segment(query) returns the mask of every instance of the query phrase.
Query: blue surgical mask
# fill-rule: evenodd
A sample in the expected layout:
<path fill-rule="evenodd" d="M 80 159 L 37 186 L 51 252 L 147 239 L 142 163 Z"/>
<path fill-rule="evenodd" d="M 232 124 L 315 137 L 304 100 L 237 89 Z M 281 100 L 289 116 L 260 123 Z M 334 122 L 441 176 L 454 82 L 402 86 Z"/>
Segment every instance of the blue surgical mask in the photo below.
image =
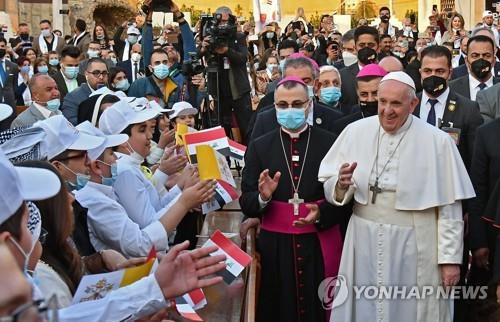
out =
<path fill-rule="evenodd" d="M 76 78 L 79 72 L 79 67 L 77 66 L 65 66 L 64 69 L 64 74 L 65 74 L 67 78 L 72 79 Z"/>
<path fill-rule="evenodd" d="M 113 186 L 113 185 L 116 180 L 118 174 L 117 171 L 117 163 L 109 164 L 99 160 L 96 160 L 110 167 L 111 177 L 105 177 L 101 176 L 103 186 L 104 185 L 109 186 Z"/>
<path fill-rule="evenodd" d="M 285 59 L 281 60 L 279 63 L 279 67 L 282 75 L 284 75 Z"/>
<path fill-rule="evenodd" d="M 341 92 L 340 88 L 333 86 L 331 87 L 321 88 L 320 91 L 320 97 L 321 101 L 329 105 L 332 105 L 336 103 L 340 100 L 341 96 Z"/>
<path fill-rule="evenodd" d="M 56 59 L 51 59 L 49 60 L 49 64 L 52 66 L 58 66 L 59 64 L 59 59 L 55 58 Z"/>
<path fill-rule="evenodd" d="M 164 64 L 160 64 L 156 66 L 154 66 L 154 70 L 153 72 L 156 77 L 161 80 L 165 79 L 168 76 L 169 72 L 169 67 Z"/>
<path fill-rule="evenodd" d="M 99 51 L 97 51 L 89 49 L 87 52 L 88 57 L 91 58 L 98 58 L 99 56 Z"/>
<path fill-rule="evenodd" d="M 28 74 L 30 71 L 30 66 L 22 66 L 20 70 L 22 74 L 23 73 Z"/>
<path fill-rule="evenodd" d="M 76 176 L 76 184 L 72 182 L 68 181 L 66 181 L 67 185 L 73 190 L 79 190 L 83 188 L 90 180 L 90 175 L 86 175 L 79 173 L 77 173 L 72 170 L 63 163 L 61 163 L 66 169 Z"/>
<path fill-rule="evenodd" d="M 274 36 L 274 32 L 267 32 L 266 35 L 267 40 L 268 39 L 272 39 Z"/>
<path fill-rule="evenodd" d="M 128 79 L 122 79 L 115 84 L 115 88 L 119 90 L 126 91 L 130 86 Z"/>
<path fill-rule="evenodd" d="M 279 66 L 276 64 L 267 64 L 267 66 L 266 67 L 269 72 L 272 73 L 273 69 Z"/>
<path fill-rule="evenodd" d="M 137 43 L 138 39 L 138 36 L 134 35 L 128 35 L 127 38 L 128 42 L 132 45 L 136 43 Z"/>
<path fill-rule="evenodd" d="M 307 85 L 308 93 L 309 98 L 315 97 L 314 96 L 314 87 L 309 85 Z"/>
<path fill-rule="evenodd" d="M 52 112 L 55 112 L 59 110 L 60 106 L 60 99 L 58 98 L 57 98 L 47 101 L 47 109 Z"/>
<path fill-rule="evenodd" d="M 42 74 L 47 74 L 48 72 L 48 66 L 44 65 L 45 66 L 39 66 L 38 68 L 38 72 Z"/>
<path fill-rule="evenodd" d="M 277 120 L 280 125 L 286 129 L 292 130 L 296 130 L 302 127 L 306 123 L 306 118 L 304 109 L 300 108 L 288 108 L 284 109 L 277 109 Z"/>

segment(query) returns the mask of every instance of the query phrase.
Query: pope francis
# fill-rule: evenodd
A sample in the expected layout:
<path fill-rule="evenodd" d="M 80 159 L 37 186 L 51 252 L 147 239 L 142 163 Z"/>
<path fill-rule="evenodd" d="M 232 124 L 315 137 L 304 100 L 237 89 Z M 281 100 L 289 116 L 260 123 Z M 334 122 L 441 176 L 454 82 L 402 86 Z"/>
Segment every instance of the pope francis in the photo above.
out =
<path fill-rule="evenodd" d="M 470 180 L 454 142 L 448 134 L 413 116 L 412 112 L 419 102 L 415 94 L 415 84 L 409 76 L 402 72 L 391 72 L 382 79 L 378 91 L 378 115 L 360 120 L 349 125 L 340 135 L 322 162 L 319 171 L 319 180 L 324 183 L 325 199 L 336 205 L 344 205 L 354 198 L 353 215 L 350 220 L 345 238 L 339 271 L 347 283 L 349 296 L 343 304 L 332 309 L 331 321 L 383 321 L 452 322 L 452 300 L 437 296 L 438 288 L 455 285 L 459 281 L 462 256 L 464 223 L 463 225 L 461 201 L 475 196 Z M 400 296 L 369 298 L 357 295 L 354 289 L 362 286 L 424 288 L 432 287 L 433 293 L 426 296 L 405 297 L 403 292 Z"/>

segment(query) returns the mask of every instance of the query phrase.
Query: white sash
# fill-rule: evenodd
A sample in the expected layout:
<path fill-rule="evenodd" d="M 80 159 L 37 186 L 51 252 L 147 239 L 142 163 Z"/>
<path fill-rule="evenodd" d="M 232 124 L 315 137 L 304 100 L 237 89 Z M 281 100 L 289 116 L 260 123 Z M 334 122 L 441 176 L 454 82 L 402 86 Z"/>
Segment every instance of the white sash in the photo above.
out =
<path fill-rule="evenodd" d="M 41 54 L 45 54 L 49 51 L 47 45 L 47 44 L 42 34 L 40 34 L 39 37 L 38 42 L 39 40 L 39 46 L 41 53 Z M 55 51 L 57 47 L 58 43 L 58 36 L 54 34 L 52 34 L 53 38 L 52 46 L 52 50 Z"/>
<path fill-rule="evenodd" d="M 88 33 L 86 31 L 82 33 L 75 38 L 73 44 L 75 46 L 77 46 L 78 43 L 81 39 L 82 38 Z"/>

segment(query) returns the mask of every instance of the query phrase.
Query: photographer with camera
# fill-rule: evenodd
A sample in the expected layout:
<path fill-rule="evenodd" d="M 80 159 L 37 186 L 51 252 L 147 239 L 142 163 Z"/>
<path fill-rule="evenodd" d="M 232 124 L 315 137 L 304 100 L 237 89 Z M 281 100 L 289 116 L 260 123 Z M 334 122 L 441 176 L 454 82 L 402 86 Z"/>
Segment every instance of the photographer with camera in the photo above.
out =
<path fill-rule="evenodd" d="M 142 29 L 142 37 L 144 66 L 148 67 L 152 74 L 149 77 L 137 79 L 130 87 L 128 96 L 145 97 L 156 100 L 162 107 L 172 108 L 173 104 L 180 101 L 189 101 L 194 106 L 198 106 L 201 99 L 202 82 L 190 82 L 191 77 L 187 77 L 183 74 L 179 59 L 178 53 L 175 48 L 171 46 L 166 49 L 157 49 L 153 50 L 153 37 L 151 0 L 144 2 L 142 9 L 147 14 L 146 21 Z M 182 44 L 184 55 L 184 60 L 189 60 L 189 52 L 195 52 L 194 37 L 187 22 L 176 4 L 171 2 L 171 11 L 174 16 L 174 20 L 179 23 L 182 39 Z"/>
<path fill-rule="evenodd" d="M 246 66 L 248 53 L 248 49 L 246 43 L 246 35 L 236 31 L 236 20 L 231 11 L 228 7 L 221 7 L 216 10 L 214 18 L 208 20 L 202 28 L 203 40 L 199 50 L 200 56 L 204 56 L 207 63 L 208 85 L 209 93 L 217 99 L 218 113 L 219 121 L 229 135 L 231 131 L 232 112 L 234 111 L 240 130 L 243 141 L 246 141 L 247 133 L 248 123 L 252 115 L 250 93 L 251 89 Z"/>

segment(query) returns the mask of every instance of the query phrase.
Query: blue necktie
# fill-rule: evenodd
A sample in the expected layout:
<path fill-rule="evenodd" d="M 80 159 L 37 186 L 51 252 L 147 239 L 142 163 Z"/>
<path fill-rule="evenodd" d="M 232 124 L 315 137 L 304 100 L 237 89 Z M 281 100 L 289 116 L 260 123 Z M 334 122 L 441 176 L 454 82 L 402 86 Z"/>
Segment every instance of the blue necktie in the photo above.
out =
<path fill-rule="evenodd" d="M 484 83 L 480 83 L 478 86 L 480 91 L 486 88 L 488 86 Z"/>
<path fill-rule="evenodd" d="M 438 100 L 436 99 L 429 99 L 428 102 L 429 102 L 431 106 L 427 119 L 427 123 L 428 123 L 434 126 L 436 125 L 436 115 L 434 106 L 438 103 Z"/>
<path fill-rule="evenodd" d="M 1 82 L 3 87 L 5 87 L 6 79 L 7 81 L 7 76 L 5 70 L 3 66 L 4 61 L 2 60 L 0 60 L 0 76 Z"/>

